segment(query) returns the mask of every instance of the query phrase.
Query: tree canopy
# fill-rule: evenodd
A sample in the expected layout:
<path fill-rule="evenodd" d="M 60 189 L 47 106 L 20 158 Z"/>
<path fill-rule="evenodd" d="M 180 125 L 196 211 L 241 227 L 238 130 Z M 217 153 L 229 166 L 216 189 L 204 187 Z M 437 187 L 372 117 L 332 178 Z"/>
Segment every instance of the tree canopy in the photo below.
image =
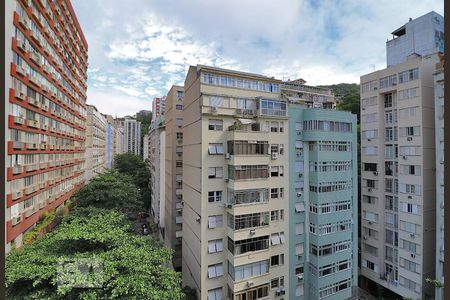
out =
<path fill-rule="evenodd" d="M 77 207 L 64 219 L 62 224 L 54 231 L 37 240 L 33 243 L 11 252 L 6 258 L 6 285 L 8 299 L 181 299 L 180 278 L 179 274 L 165 266 L 171 262 L 171 250 L 163 247 L 158 241 L 151 237 L 138 235 L 132 232 L 131 225 L 124 214 L 117 211 L 91 207 Z M 86 274 L 81 271 L 85 266 L 91 271 Z"/>
<path fill-rule="evenodd" d="M 360 88 L 358 84 L 352 83 L 342 83 L 338 84 L 325 86 L 320 86 L 331 89 L 333 93 L 341 99 L 341 102 L 337 106 L 337 110 L 344 110 L 349 111 L 357 115 L 358 123 L 360 119 Z"/>
<path fill-rule="evenodd" d="M 143 204 L 139 190 L 134 183 L 132 177 L 113 170 L 100 174 L 92 179 L 89 183 L 81 188 L 74 196 L 77 206 L 84 207 L 90 206 L 93 207 L 109 209 L 116 209 L 125 213 L 138 211 L 142 209 Z"/>

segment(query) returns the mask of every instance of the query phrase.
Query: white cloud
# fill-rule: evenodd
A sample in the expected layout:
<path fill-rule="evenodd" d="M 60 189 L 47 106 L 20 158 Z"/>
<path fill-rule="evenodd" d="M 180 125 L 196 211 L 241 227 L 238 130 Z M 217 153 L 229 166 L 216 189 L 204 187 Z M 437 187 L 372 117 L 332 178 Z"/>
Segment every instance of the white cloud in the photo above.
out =
<path fill-rule="evenodd" d="M 443 14 L 443 0 L 401 0 L 397 1 L 345 0 L 341 1 L 289 0 L 237 0 L 219 1 L 201 0 L 179 1 L 174 0 L 158 1 L 133 0 L 123 1 L 110 1 L 106 7 L 101 0 L 77 0 L 73 4 L 89 44 L 89 88 L 92 94 L 128 95 L 135 105 L 141 105 L 137 110 L 150 108 L 152 97 L 164 95 L 172 84 L 183 84 L 189 65 L 205 64 L 263 74 L 281 79 L 303 78 L 310 84 L 328 84 L 344 82 L 358 82 L 361 75 L 372 71 L 372 63 L 378 68 L 385 67 L 385 42 L 390 32 L 407 22 L 409 17 L 415 18 L 432 10 Z M 116 101 L 118 112 L 128 110 L 127 102 Z M 107 101 L 108 97 L 98 97 Z"/>
<path fill-rule="evenodd" d="M 114 117 L 122 117 L 126 115 L 133 115 L 140 110 L 146 109 L 149 110 L 151 109 L 151 102 L 135 97 L 129 96 L 125 94 L 112 91 L 101 91 L 94 89 L 88 89 L 88 104 L 95 105 L 98 110 L 102 113 L 111 115 Z"/>

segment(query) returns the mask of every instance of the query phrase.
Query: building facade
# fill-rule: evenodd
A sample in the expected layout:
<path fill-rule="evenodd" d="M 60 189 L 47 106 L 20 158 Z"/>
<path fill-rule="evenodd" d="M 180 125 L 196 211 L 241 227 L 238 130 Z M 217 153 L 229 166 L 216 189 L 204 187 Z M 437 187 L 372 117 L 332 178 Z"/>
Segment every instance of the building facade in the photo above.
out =
<path fill-rule="evenodd" d="M 182 214 L 183 200 L 182 191 L 183 169 L 183 130 L 182 126 L 183 114 L 184 92 L 184 87 L 180 86 L 172 86 L 167 95 L 166 100 L 165 123 L 166 139 L 165 156 L 166 160 L 165 165 L 165 198 L 165 226 L 162 230 L 162 235 L 166 246 L 174 250 L 172 261 L 173 266 L 175 270 L 181 271 L 182 263 Z"/>
<path fill-rule="evenodd" d="M 415 19 L 410 19 L 409 22 L 392 32 L 393 39 L 386 41 L 387 67 L 406 62 L 407 56 L 414 54 L 424 56 L 439 52 L 444 52 L 444 17 L 432 11 L 424 15 Z"/>
<path fill-rule="evenodd" d="M 436 154 L 436 275 L 435 279 L 444 284 L 444 63 L 443 56 L 440 56 L 440 61 L 436 66 L 436 71 L 434 75 L 435 116 Z M 436 300 L 444 300 L 444 288 L 437 288 L 435 296 Z"/>
<path fill-rule="evenodd" d="M 150 211 L 155 223 L 160 229 L 165 227 L 165 160 L 166 162 L 165 155 L 166 140 L 164 118 L 165 117 L 161 116 L 154 120 L 150 126 L 149 135 L 148 133 L 149 158 L 147 162 L 149 166 L 150 172 L 151 207 L 151 211 Z"/>
<path fill-rule="evenodd" d="M 159 117 L 160 116 L 165 114 L 166 100 L 166 96 L 162 96 L 164 97 L 156 97 L 153 99 L 152 106 L 152 112 L 153 116 L 151 116 L 155 119 Z"/>
<path fill-rule="evenodd" d="M 116 134 L 117 129 L 114 125 L 114 120 L 112 116 L 110 115 L 105 115 L 106 120 L 107 124 L 106 131 L 106 153 L 105 164 L 105 168 L 110 169 L 111 169 L 113 165 L 114 155 L 116 154 L 117 132 Z"/>
<path fill-rule="evenodd" d="M 133 153 L 131 154 L 140 155 L 141 153 L 141 124 L 140 122 L 135 120 L 136 119 L 125 118 L 124 123 L 124 152 Z"/>
<path fill-rule="evenodd" d="M 6 131 L 5 172 L 6 211 L 5 216 L 5 252 L 22 245 L 23 234 L 32 229 L 43 213 L 53 208 L 60 208 L 84 183 L 84 172 L 87 72 L 87 44 L 70 2 L 26 1 L 6 0 L 5 5 L 5 103 L 6 115 L 4 119 Z"/>
<path fill-rule="evenodd" d="M 433 72 L 438 61 L 437 54 L 423 57 L 411 57 L 404 63 L 365 75 L 361 77 L 361 125 L 362 233 L 362 261 L 361 272 L 363 276 L 404 297 L 419 298 L 434 295 L 425 279 L 435 276 L 436 201 L 426 201 L 436 197 L 435 169 L 434 90 Z"/>
<path fill-rule="evenodd" d="M 343 299 L 352 296 L 352 289 L 357 286 L 357 223 L 353 222 L 357 215 L 356 116 L 346 112 L 336 112 L 334 97 L 330 91 L 306 86 L 303 80 L 285 82 L 260 75 L 203 66 L 191 66 L 186 77 L 183 110 L 178 125 L 183 127 L 182 167 L 182 267 L 183 283 L 196 289 L 200 299 Z"/>
<path fill-rule="evenodd" d="M 87 182 L 99 174 L 105 171 L 106 166 L 107 148 L 107 121 L 104 115 L 99 112 L 95 106 L 87 104 L 86 136 L 85 179 Z"/>
<path fill-rule="evenodd" d="M 143 157 L 144 161 L 149 158 L 149 151 L 150 147 L 149 140 L 149 134 L 147 134 L 143 136 Z"/>
<path fill-rule="evenodd" d="M 303 89 L 297 100 L 289 105 L 289 186 L 289 237 L 290 245 L 289 249 L 290 263 L 289 275 L 290 299 L 347 299 L 352 297 L 352 289 L 357 287 L 358 270 L 357 261 L 358 252 L 357 223 L 358 212 L 357 141 L 356 114 L 333 110 L 332 96 L 312 94 L 318 98 L 323 98 L 327 102 L 315 101 L 308 105 Z M 290 93 L 296 88 L 290 83 L 289 90 L 281 89 Z"/>

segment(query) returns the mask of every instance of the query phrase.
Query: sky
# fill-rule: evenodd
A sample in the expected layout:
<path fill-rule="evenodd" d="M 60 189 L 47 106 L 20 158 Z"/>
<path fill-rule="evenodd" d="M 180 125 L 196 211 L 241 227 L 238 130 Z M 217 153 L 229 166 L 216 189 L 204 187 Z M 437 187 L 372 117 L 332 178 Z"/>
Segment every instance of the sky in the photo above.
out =
<path fill-rule="evenodd" d="M 433 10 L 443 15 L 443 0 L 290 0 L 231 0 L 223 1 L 201 0 L 152 0 L 71 0 L 72 4 L 88 44 L 89 61 L 87 103 L 95 105 L 101 112 L 119 117 L 133 115 L 140 110 L 151 110 L 152 98 L 166 95 L 172 84 L 183 85 L 189 65 L 202 64 L 256 73 L 284 80 L 303 78 L 310 85 L 321 85 L 343 83 L 358 83 L 361 75 L 386 67 L 385 41 L 392 38 L 390 33 L 407 22 L 410 17 L 414 19 Z"/>

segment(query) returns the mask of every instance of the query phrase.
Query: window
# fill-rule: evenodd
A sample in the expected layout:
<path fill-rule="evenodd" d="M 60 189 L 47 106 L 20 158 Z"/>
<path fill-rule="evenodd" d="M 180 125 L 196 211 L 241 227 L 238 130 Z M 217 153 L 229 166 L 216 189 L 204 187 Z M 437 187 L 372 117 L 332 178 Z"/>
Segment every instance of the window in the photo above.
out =
<path fill-rule="evenodd" d="M 419 76 L 419 72 L 418 68 L 414 68 L 400 73 L 398 74 L 399 78 L 399 83 L 403 83 L 414 80 L 417 80 Z"/>
<path fill-rule="evenodd" d="M 295 232 L 297 235 L 305 233 L 304 232 L 304 224 L 302 223 L 296 223 L 295 228 Z"/>
<path fill-rule="evenodd" d="M 400 127 L 400 136 L 403 137 L 420 136 L 420 126 L 411 126 L 407 127 Z"/>
<path fill-rule="evenodd" d="M 364 171 L 369 171 L 376 172 L 377 170 L 377 164 L 375 163 L 364 163 Z"/>
<path fill-rule="evenodd" d="M 269 287 L 268 283 L 263 285 L 255 288 L 250 289 L 246 289 L 244 292 L 240 292 L 236 294 L 236 300 L 255 300 L 265 298 L 269 296 Z"/>
<path fill-rule="evenodd" d="M 269 236 L 262 236 L 260 237 L 247 239 L 238 241 L 234 241 L 228 237 L 228 250 L 234 255 L 239 255 L 247 253 L 256 251 L 265 250 L 269 248 Z M 282 243 L 281 242 L 280 235 L 276 234 L 278 238 L 278 244 Z M 284 232 L 282 239 L 284 243 Z M 272 246 L 273 244 L 273 237 L 272 239 Z"/>
<path fill-rule="evenodd" d="M 385 94 L 384 97 L 384 107 L 387 108 L 392 108 L 393 106 L 393 95 L 391 94 Z"/>
<path fill-rule="evenodd" d="M 209 167 L 208 170 L 208 178 L 222 178 L 223 176 L 223 168 L 221 167 Z"/>
<path fill-rule="evenodd" d="M 364 211 L 364 218 L 368 221 L 373 222 L 377 222 L 378 218 L 378 215 L 372 212 L 366 211 Z"/>
<path fill-rule="evenodd" d="M 271 194 L 271 199 L 283 198 L 283 194 L 284 188 L 271 188 L 270 192 Z"/>
<path fill-rule="evenodd" d="M 220 155 L 224 154 L 223 144 L 214 144 L 210 143 L 208 146 L 208 154 L 213 155 Z"/>
<path fill-rule="evenodd" d="M 284 263 L 284 254 L 281 254 L 277 255 L 271 256 L 271 260 L 270 258 L 271 263 L 270 265 L 271 267 L 281 265 L 285 264 Z"/>
<path fill-rule="evenodd" d="M 378 149 L 378 147 L 374 146 L 365 146 L 367 147 L 362 147 L 363 151 L 363 154 L 367 156 L 377 155 Z"/>
<path fill-rule="evenodd" d="M 405 240 L 402 239 L 402 247 L 403 249 L 412 253 L 417 253 L 418 248 L 418 244 Z"/>
<path fill-rule="evenodd" d="M 271 211 L 271 221 L 276 221 L 285 219 L 284 218 L 284 210 L 274 210 L 276 211 Z"/>
<path fill-rule="evenodd" d="M 218 202 L 222 201 L 222 191 L 212 191 L 208 192 L 208 202 Z"/>
<path fill-rule="evenodd" d="M 270 100 L 262 99 L 260 101 L 261 108 L 260 106 L 260 111 L 261 115 L 272 116 L 287 116 L 287 107 L 286 102 L 274 100 Z"/>
<path fill-rule="evenodd" d="M 223 216 L 221 215 L 214 215 L 212 216 L 208 216 L 208 228 L 212 229 L 213 228 L 219 228 L 223 226 Z"/>
<path fill-rule="evenodd" d="M 208 253 L 213 253 L 222 252 L 223 250 L 223 241 L 222 239 L 218 239 L 216 240 L 212 240 L 208 242 Z"/>
<path fill-rule="evenodd" d="M 412 272 L 419 273 L 418 270 L 418 264 L 415 263 L 415 262 L 402 258 L 400 258 L 400 266 Z"/>
<path fill-rule="evenodd" d="M 284 122 L 280 121 L 271 121 L 270 124 L 270 132 L 280 132 L 280 133 L 284 132 Z"/>
<path fill-rule="evenodd" d="M 238 98 L 237 100 L 236 98 L 236 104 L 238 109 L 246 109 L 251 110 L 256 109 L 256 104 L 255 100 L 249 99 Z"/>
<path fill-rule="evenodd" d="M 281 177 L 283 176 L 284 168 L 283 166 L 272 166 L 271 169 L 271 177 Z"/>
<path fill-rule="evenodd" d="M 224 101 L 224 97 L 220 96 L 209 96 L 209 105 L 213 107 L 223 107 Z"/>
<path fill-rule="evenodd" d="M 419 231 L 420 226 L 416 224 L 404 221 L 400 221 L 400 225 L 401 229 L 402 229 L 410 233 L 415 234 Z"/>
<path fill-rule="evenodd" d="M 223 129 L 223 120 L 217 119 L 209 119 L 208 128 L 210 130 L 218 131 L 222 131 Z"/>
<path fill-rule="evenodd" d="M 282 277 L 278 277 L 271 280 L 271 289 L 277 288 L 279 287 L 283 287 L 284 285 L 284 276 L 280 276 Z"/>
<path fill-rule="evenodd" d="M 257 213 L 238 215 L 234 215 L 234 216 L 228 213 L 228 226 L 233 229 L 235 230 L 239 230 L 248 228 L 252 228 L 256 227 L 265 226 L 269 225 L 269 212 L 260 212 L 262 213 Z"/>
<path fill-rule="evenodd" d="M 183 105 L 179 104 L 176 105 L 176 110 L 183 110 Z"/>
<path fill-rule="evenodd" d="M 399 276 L 399 280 L 400 284 L 401 285 L 408 289 L 417 293 L 420 293 L 420 285 L 415 282 L 409 279 L 402 276 Z"/>
<path fill-rule="evenodd" d="M 365 114 L 361 116 L 361 123 L 372 123 L 377 122 L 377 113 L 372 113 L 370 114 Z"/>
<path fill-rule="evenodd" d="M 221 263 L 219 264 L 217 264 L 208 266 L 208 278 L 212 278 L 221 276 L 224 274 L 223 269 L 223 264 Z"/>
<path fill-rule="evenodd" d="M 223 295 L 223 291 L 221 287 L 219 288 L 213 289 L 208 291 L 208 295 L 207 300 L 222 300 L 224 299 Z"/>
<path fill-rule="evenodd" d="M 235 267 L 229 262 L 228 263 L 228 272 L 232 279 L 236 282 L 253 277 L 259 276 L 265 274 L 269 273 L 269 260 L 263 260 L 265 261 L 261 261 L 247 264 Z"/>
<path fill-rule="evenodd" d="M 419 213 L 419 205 L 410 203 L 402 202 L 401 203 L 402 212 L 404 212 L 418 215 Z"/>
<path fill-rule="evenodd" d="M 178 127 L 182 127 L 183 125 L 183 118 L 176 118 L 176 124 Z"/>
<path fill-rule="evenodd" d="M 229 165 L 229 171 L 228 169 L 229 178 L 235 180 L 255 179 L 262 178 L 268 178 L 269 176 L 269 167 L 266 165 Z"/>
<path fill-rule="evenodd" d="M 227 142 L 228 146 L 228 152 L 232 155 L 268 155 L 269 153 L 268 151 L 269 145 L 267 141 L 256 141 L 248 140 L 244 141 L 236 140 L 232 140 L 234 141 L 229 141 Z"/>

